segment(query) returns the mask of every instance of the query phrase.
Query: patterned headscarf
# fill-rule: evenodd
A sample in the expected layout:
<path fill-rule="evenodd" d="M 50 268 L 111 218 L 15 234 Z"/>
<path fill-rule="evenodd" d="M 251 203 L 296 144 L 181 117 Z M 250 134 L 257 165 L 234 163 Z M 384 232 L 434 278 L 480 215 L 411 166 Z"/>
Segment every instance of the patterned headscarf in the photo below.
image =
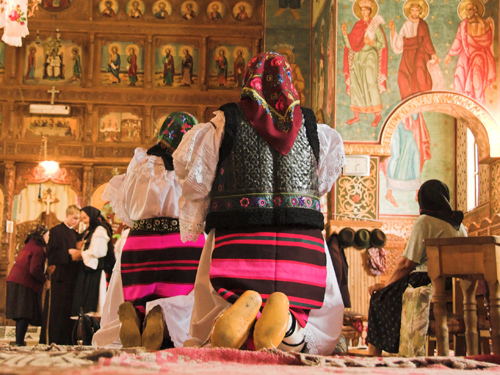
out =
<path fill-rule="evenodd" d="M 292 82 L 292 74 L 290 65 L 284 57 L 274 52 L 261 53 L 252 58 L 248 65 L 244 80 L 240 102 L 247 120 L 253 125 L 259 135 L 267 141 L 269 145 L 285 156 L 293 145 L 302 123 L 302 113 L 300 107 L 300 98 Z"/>
<path fill-rule="evenodd" d="M 195 125 L 198 124 L 197 119 L 192 115 L 186 112 L 177 111 L 168 115 L 162 125 L 158 135 L 158 139 L 162 146 L 172 153 L 174 152 L 180 143 L 184 134 Z"/>
<path fill-rule="evenodd" d="M 460 228 L 464 216 L 462 211 L 453 211 L 450 202 L 450 198 L 449 189 L 446 184 L 438 180 L 428 180 L 421 185 L 418 194 L 418 201 L 420 209 L 420 214 L 423 215 L 423 214 L 434 217 L 449 223 L 457 230 Z"/>

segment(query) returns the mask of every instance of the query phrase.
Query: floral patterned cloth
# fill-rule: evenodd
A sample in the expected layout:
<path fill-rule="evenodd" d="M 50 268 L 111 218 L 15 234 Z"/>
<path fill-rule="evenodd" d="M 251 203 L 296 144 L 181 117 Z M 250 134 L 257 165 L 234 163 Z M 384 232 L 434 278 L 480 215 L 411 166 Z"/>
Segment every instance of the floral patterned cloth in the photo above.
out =
<path fill-rule="evenodd" d="M 296 138 L 302 122 L 302 114 L 300 108 L 300 97 L 292 83 L 291 67 L 284 57 L 275 52 L 257 54 L 249 63 L 244 80 L 241 97 L 241 104 L 246 117 L 256 130 L 259 135 L 267 141 L 269 145 L 285 156 L 289 152 Z"/>
<path fill-rule="evenodd" d="M 0 28 L 4 28 L 4 33 L 2 39 L 6 44 L 18 47 L 22 46 L 22 38 L 29 34 L 28 28 L 27 15 L 28 5 L 27 7 L 28 0 L 7 0 L 0 2 Z"/>
<path fill-rule="evenodd" d="M 174 112 L 168 115 L 162 125 L 158 135 L 158 138 L 161 144 L 167 148 L 170 152 L 174 152 L 181 141 L 183 135 L 195 125 L 198 124 L 197 119 L 192 115 L 186 112 Z"/>
<path fill-rule="evenodd" d="M 404 340 L 400 340 L 399 349 L 399 356 L 408 357 L 425 356 L 426 352 L 425 348 L 428 328 L 429 326 L 429 313 L 432 294 L 432 285 L 427 285 L 415 288 L 409 285 L 403 295 L 403 307 L 402 311 L 400 337 L 404 337 Z"/>

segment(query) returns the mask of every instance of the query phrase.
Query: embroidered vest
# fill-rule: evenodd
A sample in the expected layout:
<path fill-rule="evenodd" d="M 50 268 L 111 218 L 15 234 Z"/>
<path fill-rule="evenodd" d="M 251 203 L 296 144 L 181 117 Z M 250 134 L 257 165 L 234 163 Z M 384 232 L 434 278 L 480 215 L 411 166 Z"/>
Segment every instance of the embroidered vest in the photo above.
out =
<path fill-rule="evenodd" d="M 219 152 L 219 162 L 211 193 L 211 200 L 206 223 L 207 232 L 214 228 L 223 229 L 233 229 L 254 226 L 298 226 L 302 228 L 324 229 L 324 218 L 320 210 L 318 191 L 318 180 L 317 161 L 319 157 L 319 141 L 315 116 L 310 109 L 302 108 L 303 122 L 292 149 L 284 156 L 275 150 L 262 138 L 258 134 L 252 125 L 245 118 L 238 104 L 230 103 L 221 107 L 225 115 L 225 124 L 224 137 Z"/>

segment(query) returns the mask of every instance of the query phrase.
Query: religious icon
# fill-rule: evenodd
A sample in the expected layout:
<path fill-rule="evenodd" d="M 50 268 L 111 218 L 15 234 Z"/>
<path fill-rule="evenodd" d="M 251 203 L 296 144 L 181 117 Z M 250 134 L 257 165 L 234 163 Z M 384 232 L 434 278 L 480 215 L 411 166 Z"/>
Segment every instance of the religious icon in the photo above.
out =
<path fill-rule="evenodd" d="M 153 4 L 153 12 L 154 16 L 158 19 L 164 19 L 172 13 L 172 7 L 170 3 L 164 0 L 160 0 Z"/>
<path fill-rule="evenodd" d="M 237 87 L 241 88 L 242 86 L 244 73 L 245 73 L 246 66 L 245 55 L 244 57 L 245 50 L 237 48 L 235 50 L 234 71 L 234 75 L 235 87 Z"/>
<path fill-rule="evenodd" d="M 144 3 L 140 0 L 131 0 L 133 1 L 129 1 L 126 7 L 127 15 L 131 18 L 137 19 L 142 17 L 145 11 L 145 7 Z"/>
<path fill-rule="evenodd" d="M 485 95 L 485 91 L 487 87 L 496 81 L 496 67 L 494 55 L 494 32 L 495 28 L 494 21 L 491 17 L 484 19 L 485 8 L 482 2 L 478 0 L 463 0 L 458 6 L 458 13 L 461 19 L 455 39 L 449 51 L 444 60 L 445 69 L 451 61 L 452 57 L 458 55 L 458 60 L 454 76 L 454 89 L 460 93 L 469 96 L 484 105 L 486 102 Z"/>
<path fill-rule="evenodd" d="M 433 86 L 432 77 L 437 75 L 431 73 L 432 69 L 439 70 L 439 59 L 434 48 L 429 27 L 425 20 L 429 13 L 429 4 L 424 0 L 407 0 L 403 6 L 403 13 L 407 19 L 403 24 L 399 33 L 396 32 L 394 21 L 390 20 L 388 24 L 390 30 L 391 48 L 394 54 L 401 54 L 397 81 L 400 93 L 401 101 L 415 94 L 431 90 Z M 381 164 L 381 169 L 387 177 L 387 193 L 385 197 L 395 208 L 399 206 L 391 191 L 395 190 L 415 191 L 415 200 L 421 183 L 420 177 L 426 160 L 431 159 L 430 136 L 422 113 L 415 113 L 398 124 L 391 142 L 391 157 L 387 159 Z"/>
<path fill-rule="evenodd" d="M 136 82 L 138 81 L 138 75 L 137 77 L 138 70 L 137 59 L 137 55 L 140 47 L 133 45 L 127 47 L 128 56 L 127 60 L 128 66 L 128 70 L 127 70 L 129 78 L 129 86 L 136 86 Z"/>
<path fill-rule="evenodd" d="M 241 21 L 245 21 L 251 18 L 253 11 L 252 7 L 248 3 L 244 2 L 238 2 L 233 8 L 233 15 L 236 20 Z"/>
<path fill-rule="evenodd" d="M 37 47 L 33 46 L 31 48 L 30 46 L 27 64 L 27 71 L 25 77 L 26 80 L 33 79 L 35 78 L 36 58 Z"/>
<path fill-rule="evenodd" d="M 182 62 L 182 82 L 183 86 L 189 86 L 194 83 L 192 78 L 193 74 L 193 67 L 194 63 L 191 48 L 186 46 L 182 48 L 183 57 Z"/>
<path fill-rule="evenodd" d="M 181 6 L 181 12 L 182 16 L 185 20 L 189 20 L 193 19 L 197 16 L 199 11 L 199 7 L 197 3 L 193 1 L 186 1 L 188 2 L 184 2 Z"/>
<path fill-rule="evenodd" d="M 121 83 L 121 79 L 119 75 L 121 62 L 120 51 L 119 45 L 113 44 L 111 45 L 110 46 L 110 55 L 108 63 L 108 71 L 111 75 L 111 82 L 114 84 Z"/>
<path fill-rule="evenodd" d="M 220 2 L 219 1 L 215 1 L 211 3 L 210 3 L 207 8 L 207 15 L 210 20 L 215 21 L 219 20 L 223 18 L 225 14 L 225 9 L 224 5 Z"/>
<path fill-rule="evenodd" d="M 382 118 L 381 113 L 383 109 L 381 94 L 387 90 L 386 82 L 387 78 L 388 53 L 386 36 L 381 25 L 385 22 L 378 12 L 378 3 L 374 0 L 357 0 L 353 5 L 353 11 L 358 20 L 349 34 L 347 30 L 347 26 L 344 20 L 341 27 L 344 44 L 344 64 L 343 69 L 346 85 L 346 92 L 351 98 L 350 110 L 354 113 L 354 117 L 346 121 L 347 126 L 360 121 L 359 113 L 373 114 L 375 116 L 370 126 L 377 127 Z M 324 33 L 322 28 L 320 48 L 321 59 L 320 64 L 320 80 L 322 76 L 322 68 L 324 64 Z M 324 92 L 320 92 L 318 99 L 318 106 L 323 109 Z"/>
<path fill-rule="evenodd" d="M 217 79 L 217 85 L 220 87 L 226 87 L 227 79 L 228 67 L 228 63 L 226 55 L 227 51 L 222 47 L 218 49 L 214 55 L 215 64 Z"/>
<path fill-rule="evenodd" d="M 163 65 L 164 69 L 163 70 L 163 85 L 168 86 L 172 86 L 174 81 L 175 72 L 174 59 L 172 53 L 172 48 L 165 48 L 164 51 L 164 56 L 162 60 Z"/>
<path fill-rule="evenodd" d="M 102 16 L 108 18 L 114 18 L 115 16 L 118 12 L 118 4 L 116 0 L 102 0 L 99 4 L 99 10 Z"/>
<path fill-rule="evenodd" d="M 81 79 L 82 71 L 82 66 L 78 48 L 75 47 L 71 49 L 73 64 L 73 75 L 71 79 L 74 81 L 78 81 Z"/>
<path fill-rule="evenodd" d="M 55 38 L 51 37 L 46 44 L 43 79 L 54 80 L 59 80 L 64 79 L 64 69 L 63 56 L 64 48 L 59 40 Z"/>
<path fill-rule="evenodd" d="M 55 12 L 62 11 L 66 9 L 72 4 L 73 0 L 42 0 L 40 6 L 44 9 L 48 11 Z"/>

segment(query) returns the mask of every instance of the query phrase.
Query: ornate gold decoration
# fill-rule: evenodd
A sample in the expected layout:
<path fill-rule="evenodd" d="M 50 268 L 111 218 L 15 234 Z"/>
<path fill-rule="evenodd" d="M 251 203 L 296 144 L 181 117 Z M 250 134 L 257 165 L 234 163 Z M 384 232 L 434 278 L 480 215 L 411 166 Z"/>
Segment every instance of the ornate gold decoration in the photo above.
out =
<path fill-rule="evenodd" d="M 336 194 L 337 198 L 336 213 L 338 219 L 349 219 L 353 220 L 360 219 L 366 219 L 373 220 L 377 219 L 377 167 L 376 158 L 370 159 L 370 176 L 366 177 L 357 177 L 341 176 L 338 180 L 336 186 Z"/>
<path fill-rule="evenodd" d="M 363 144 L 359 145 L 346 143 L 345 148 L 347 154 L 356 154 L 360 153 L 364 154 L 386 156 L 390 156 L 391 152 L 391 142 L 393 134 L 398 124 L 405 118 L 415 113 L 422 112 L 438 112 L 447 114 L 461 120 L 466 124 L 473 134 L 479 147 L 479 156 L 480 160 L 485 160 L 490 157 L 500 157 L 500 127 L 493 116 L 480 104 L 468 97 L 457 93 L 445 91 L 436 91 L 418 94 L 407 99 L 398 105 L 388 116 L 383 126 L 379 144 L 371 145 Z"/>
<path fill-rule="evenodd" d="M 491 207 L 491 216 L 493 216 L 500 213 L 500 184 L 498 183 L 500 180 L 500 162 L 497 162 L 491 165 L 490 174 L 491 199 L 490 203 Z"/>
<path fill-rule="evenodd" d="M 461 120 L 457 121 L 456 144 L 456 181 L 467 181 L 467 126 Z M 458 210 L 467 211 L 467 185 L 464 183 L 457 183 L 456 186 L 456 199 L 457 201 L 456 206 Z"/>
<path fill-rule="evenodd" d="M 71 169 L 61 168 L 52 176 L 47 176 L 42 169 L 37 166 L 23 164 L 17 165 L 17 172 L 15 182 L 15 194 L 17 194 L 26 187 L 28 183 L 35 184 L 39 184 L 47 182 L 49 180 L 57 184 L 62 184 L 71 185 L 72 189 L 78 193 L 76 194 L 81 194 L 82 188 L 81 171 L 80 167 Z"/>

